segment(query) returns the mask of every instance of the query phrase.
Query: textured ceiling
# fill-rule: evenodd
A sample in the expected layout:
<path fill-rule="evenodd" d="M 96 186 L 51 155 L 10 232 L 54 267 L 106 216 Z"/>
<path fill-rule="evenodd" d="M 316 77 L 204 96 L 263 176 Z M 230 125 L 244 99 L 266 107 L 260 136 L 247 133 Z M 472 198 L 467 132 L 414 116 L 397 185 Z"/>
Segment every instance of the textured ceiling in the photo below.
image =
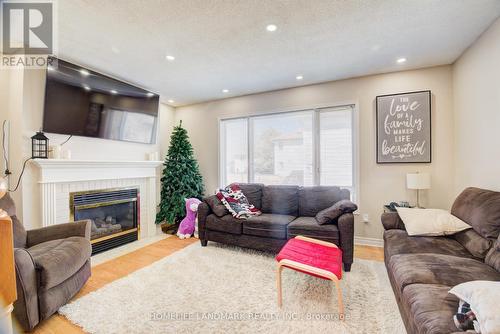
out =
<path fill-rule="evenodd" d="M 500 14 L 500 0 L 289 0 L 285 1 L 273 0 L 65 0 L 58 2 L 58 34 L 59 56 L 63 58 L 130 82 L 160 94 L 163 101 L 174 99 L 173 105 L 182 105 L 351 77 L 452 63 Z M 279 28 L 274 32 L 266 32 L 267 24 L 275 24 Z M 404 64 L 395 63 L 398 57 L 405 57 L 409 60 Z M 166 54 L 176 56 L 175 61 L 170 62 L 165 59 Z M 299 74 L 305 76 L 301 82 L 294 78 Z M 228 89 L 229 93 L 223 94 L 221 89 Z"/>

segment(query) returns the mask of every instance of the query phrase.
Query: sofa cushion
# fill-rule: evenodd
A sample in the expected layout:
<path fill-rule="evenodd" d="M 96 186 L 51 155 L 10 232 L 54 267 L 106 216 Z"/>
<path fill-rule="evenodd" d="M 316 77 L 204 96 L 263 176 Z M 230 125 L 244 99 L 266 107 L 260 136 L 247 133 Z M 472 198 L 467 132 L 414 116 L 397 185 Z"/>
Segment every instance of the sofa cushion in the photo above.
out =
<path fill-rule="evenodd" d="M 230 213 L 225 206 L 219 199 L 217 196 L 213 195 L 204 199 L 204 200 L 209 206 L 216 216 L 217 215 L 218 217 L 222 217 Z"/>
<path fill-rule="evenodd" d="M 450 287 L 441 285 L 427 284 L 414 284 L 407 286 L 403 291 L 401 301 L 406 304 L 405 306 L 412 316 L 412 320 L 419 334 L 438 334 L 459 332 L 453 321 L 453 315 L 457 312 L 458 306 L 458 300 L 455 296 L 448 293 Z"/>
<path fill-rule="evenodd" d="M 476 258 L 484 259 L 486 255 L 492 246 L 492 242 L 488 239 L 484 238 L 480 235 L 473 229 L 467 229 L 467 230 L 456 233 L 453 237 Z"/>
<path fill-rule="evenodd" d="M 407 286 L 411 284 L 438 284 L 452 286 L 468 281 L 477 280 L 500 280 L 500 273 L 481 261 L 472 259 L 440 254 L 399 254 L 391 257 L 388 264 L 398 288 L 402 290 Z"/>
<path fill-rule="evenodd" d="M 339 243 L 339 231 L 337 225 L 331 224 L 319 225 L 314 217 L 299 217 L 293 221 L 287 226 L 288 232 L 288 237 L 289 239 L 293 238 L 298 235 L 302 235 L 308 237 L 314 238 L 334 243 L 338 245 Z"/>
<path fill-rule="evenodd" d="M 41 290 L 47 290 L 60 284 L 76 273 L 87 261 L 90 258 L 92 249 L 89 240 L 83 237 L 70 237 L 63 239 L 59 239 L 43 242 L 27 249 L 31 255 L 35 264 L 35 269 L 37 270 L 39 279 L 39 286 Z"/>
<path fill-rule="evenodd" d="M 399 254 L 429 253 L 453 255 L 460 257 L 467 257 L 472 258 L 472 255 L 459 243 L 453 237 L 411 237 L 403 230 L 392 229 L 384 232 L 384 252 L 387 261 L 394 255 Z"/>
<path fill-rule="evenodd" d="M 257 183 L 240 183 L 238 184 L 243 193 L 247 198 L 250 204 L 254 205 L 257 209 L 261 209 L 262 207 L 262 190 L 264 186 L 263 184 Z"/>
<path fill-rule="evenodd" d="M 357 210 L 357 205 L 353 203 L 349 200 L 340 200 L 331 206 L 327 208 L 322 210 L 316 214 L 315 218 L 318 224 L 322 225 L 332 223 L 340 216 L 345 213 L 351 213 Z"/>
<path fill-rule="evenodd" d="M 205 227 L 210 230 L 218 231 L 223 232 L 234 234 L 242 234 L 242 219 L 238 219 L 229 214 L 222 217 L 218 217 L 214 214 L 210 214 L 206 219 Z"/>
<path fill-rule="evenodd" d="M 262 212 L 266 213 L 297 216 L 298 214 L 298 194 L 299 186 L 265 186 L 262 190 Z"/>
<path fill-rule="evenodd" d="M 496 270 L 500 272 L 500 236 L 499 236 L 496 241 L 495 243 L 486 256 L 485 261 L 485 263 L 492 267 Z"/>
<path fill-rule="evenodd" d="M 72 297 L 76 295 L 86 282 L 91 275 L 91 271 L 90 258 L 76 273 L 59 285 L 51 289 L 39 291 L 38 296 L 39 313 L 40 319 L 45 319 L 53 314 L 62 306 L 68 303 Z"/>
<path fill-rule="evenodd" d="M 287 225 L 296 218 L 290 215 L 270 214 L 261 214 L 263 215 L 250 217 L 249 219 L 243 221 L 243 234 L 258 236 L 275 238 L 280 239 L 286 239 L 287 235 Z"/>
<path fill-rule="evenodd" d="M 344 189 L 334 186 L 314 186 L 312 187 L 300 187 L 299 192 L 299 216 L 303 216 L 314 217 L 319 212 L 331 206 L 338 201 L 345 199 L 350 199 L 350 193 L 348 189 Z"/>
<path fill-rule="evenodd" d="M 456 199 L 450 212 L 473 227 L 473 229 L 483 237 L 496 239 L 499 235 L 500 229 L 500 192 L 496 192 L 472 187 L 464 190 Z"/>

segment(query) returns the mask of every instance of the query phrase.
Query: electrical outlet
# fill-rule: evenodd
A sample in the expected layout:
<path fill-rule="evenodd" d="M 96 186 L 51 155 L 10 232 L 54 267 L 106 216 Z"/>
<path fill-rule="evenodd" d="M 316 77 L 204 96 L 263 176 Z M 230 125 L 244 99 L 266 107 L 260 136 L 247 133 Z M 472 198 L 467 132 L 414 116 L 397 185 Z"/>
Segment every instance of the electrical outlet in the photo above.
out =
<path fill-rule="evenodd" d="M 369 221 L 369 216 L 368 214 L 364 214 L 362 215 L 363 219 L 363 222 L 368 223 Z"/>

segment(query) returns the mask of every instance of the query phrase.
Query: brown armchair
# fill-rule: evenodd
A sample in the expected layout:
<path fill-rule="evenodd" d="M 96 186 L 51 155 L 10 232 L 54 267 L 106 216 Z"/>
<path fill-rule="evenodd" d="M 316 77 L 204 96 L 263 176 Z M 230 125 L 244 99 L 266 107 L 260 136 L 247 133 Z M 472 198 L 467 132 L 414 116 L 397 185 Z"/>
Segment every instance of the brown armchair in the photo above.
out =
<path fill-rule="evenodd" d="M 90 233 L 91 221 L 80 221 L 72 223 L 62 224 L 26 231 L 15 215 L 15 207 L 11 198 L 7 194 L 0 202 L 0 208 L 4 209 L 11 217 L 13 225 L 14 245 L 14 254 L 16 274 L 16 284 L 18 297 L 14 305 L 14 314 L 17 320 L 25 330 L 32 330 L 40 321 L 49 317 L 70 300 L 83 286 L 91 274 L 90 258 L 91 254 Z"/>

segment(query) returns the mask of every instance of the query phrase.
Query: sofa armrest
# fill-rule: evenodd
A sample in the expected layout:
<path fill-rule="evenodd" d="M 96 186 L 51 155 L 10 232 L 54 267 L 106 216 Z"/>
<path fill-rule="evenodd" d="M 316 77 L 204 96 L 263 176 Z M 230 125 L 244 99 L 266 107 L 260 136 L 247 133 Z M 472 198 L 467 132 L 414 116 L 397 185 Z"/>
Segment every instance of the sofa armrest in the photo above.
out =
<path fill-rule="evenodd" d="M 26 249 L 16 248 L 14 251 L 15 266 L 16 272 L 16 286 L 18 298 L 14 303 L 14 314 L 16 318 L 25 330 L 31 330 L 38 324 L 39 320 L 38 298 L 37 283 L 37 276 L 34 262 L 30 254 Z"/>
<path fill-rule="evenodd" d="M 206 229 L 205 227 L 206 219 L 212 212 L 210 206 L 206 203 L 205 199 L 199 204 L 198 209 L 198 216 L 197 214 L 198 222 L 198 229 L 199 239 L 202 240 L 206 240 Z"/>
<path fill-rule="evenodd" d="M 58 224 L 42 228 L 30 230 L 27 231 L 27 247 L 31 247 L 37 244 L 51 240 L 62 239 L 74 236 L 78 236 L 83 237 L 90 240 L 91 226 L 91 220 L 82 220 L 80 221 L 73 222 L 62 224 Z"/>
<path fill-rule="evenodd" d="M 396 229 L 406 230 L 403 222 L 399 216 L 397 212 L 384 212 L 381 217 L 381 221 L 385 230 Z"/>
<path fill-rule="evenodd" d="M 340 247 L 342 250 L 342 262 L 344 263 L 344 267 L 345 271 L 350 271 L 350 266 L 353 262 L 354 246 L 354 215 L 351 213 L 346 213 L 341 215 L 338 219 L 338 226 L 340 237 Z"/>

